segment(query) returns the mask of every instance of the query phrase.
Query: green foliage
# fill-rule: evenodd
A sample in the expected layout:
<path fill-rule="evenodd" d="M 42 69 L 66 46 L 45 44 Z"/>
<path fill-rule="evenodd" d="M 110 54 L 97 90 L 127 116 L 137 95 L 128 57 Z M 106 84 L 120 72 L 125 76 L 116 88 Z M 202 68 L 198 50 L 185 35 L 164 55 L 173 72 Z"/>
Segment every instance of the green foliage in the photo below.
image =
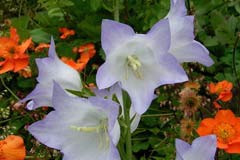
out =
<path fill-rule="evenodd" d="M 49 43 L 52 35 L 55 40 L 57 52 L 60 57 L 68 57 L 76 60 L 80 55 L 72 51 L 73 47 L 77 47 L 90 42 L 95 44 L 96 48 L 96 56 L 89 62 L 87 66 L 81 74 L 84 84 L 95 83 L 96 68 L 91 65 L 99 66 L 105 61 L 105 54 L 101 47 L 100 41 L 101 35 L 101 23 L 102 19 L 113 19 L 114 4 L 114 0 L 37 0 L 33 1 L 21 0 L 1 0 L 0 5 L 0 16 L 1 28 L 0 35 L 6 35 L 10 25 L 3 21 L 10 19 L 12 26 L 16 27 L 21 38 L 22 42 L 31 36 L 36 48 L 39 43 Z M 208 101 L 213 99 L 208 93 L 206 89 L 206 83 L 224 80 L 228 80 L 234 83 L 235 90 L 238 95 L 234 96 L 231 105 L 236 105 L 236 108 L 229 106 L 239 114 L 239 92 L 237 86 L 236 79 L 240 77 L 240 42 L 236 45 L 236 40 L 240 30 L 240 4 L 239 0 L 190 0 L 190 5 L 191 9 L 189 13 L 195 15 L 195 31 L 196 39 L 202 43 L 208 48 L 215 63 L 212 67 L 206 68 L 202 66 L 194 64 L 184 65 L 191 80 L 200 82 L 201 87 L 199 93 L 206 102 L 206 106 L 199 109 L 195 116 L 196 125 L 203 116 L 214 116 L 212 106 Z M 157 98 L 152 104 L 148 112 L 143 115 L 139 127 L 133 134 L 132 138 L 134 157 L 135 160 L 171 160 L 175 159 L 175 151 L 174 140 L 181 137 L 181 129 L 180 122 L 184 115 L 180 109 L 179 94 L 184 85 L 181 84 L 173 86 L 168 86 L 160 87 L 157 91 Z M 13 103 L 17 103 L 2 84 L 0 84 L 1 93 L 0 96 L 0 122 L 1 126 L 0 131 L 2 138 L 10 134 L 17 134 L 24 137 L 28 151 L 35 150 L 34 158 L 39 157 L 47 160 L 54 159 L 61 159 L 61 154 L 51 149 L 37 143 L 34 139 L 24 128 L 28 125 L 44 117 L 51 109 L 44 110 L 40 109 L 32 112 L 28 111 L 22 105 L 19 110 L 14 110 Z M 139 33 L 146 33 L 154 23 L 165 17 L 169 9 L 170 4 L 170 0 L 120 0 L 120 21 L 130 25 Z M 33 89 L 36 84 L 37 68 L 34 60 L 39 57 L 45 57 L 47 52 L 43 50 L 39 53 L 34 52 L 34 50 L 28 50 L 33 77 L 29 78 L 22 77 L 17 74 L 6 74 L 4 78 L 7 85 L 21 98 L 22 98 Z M 64 40 L 60 39 L 59 27 L 65 27 L 75 30 L 76 34 Z M 221 150 L 219 153 L 219 160 L 235 160 L 240 158 L 240 155 L 230 155 Z M 76 95 L 86 97 L 93 95 L 89 89 L 84 88 L 82 92 L 68 91 Z M 236 70 L 239 77 L 235 77 L 233 73 L 233 51 L 235 47 L 236 53 Z M 198 136 L 194 131 L 190 136 L 190 140 Z"/>

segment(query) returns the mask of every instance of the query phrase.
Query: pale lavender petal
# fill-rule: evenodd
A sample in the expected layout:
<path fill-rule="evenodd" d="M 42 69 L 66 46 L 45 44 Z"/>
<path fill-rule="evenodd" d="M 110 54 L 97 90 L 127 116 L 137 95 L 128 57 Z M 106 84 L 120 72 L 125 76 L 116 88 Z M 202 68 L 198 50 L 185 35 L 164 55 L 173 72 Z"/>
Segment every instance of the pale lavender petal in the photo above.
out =
<path fill-rule="evenodd" d="M 92 99 L 91 102 L 89 100 L 76 97 L 68 96 L 64 90 L 60 88 L 60 86 L 55 83 L 54 85 L 53 100 L 53 106 L 56 110 L 49 113 L 44 119 L 33 124 L 29 128 L 30 133 L 42 143 L 50 147 L 61 150 L 64 155 L 63 160 L 85 160 L 89 159 L 110 160 L 120 160 L 120 158 L 115 145 L 114 145 L 110 136 L 109 137 L 109 141 L 106 140 L 106 134 L 103 135 L 105 137 L 99 136 L 99 132 L 90 132 L 78 131 L 70 127 L 72 126 L 82 127 L 89 126 L 98 126 L 102 119 L 108 118 L 109 114 L 112 114 L 108 120 L 116 122 L 117 119 L 110 119 L 116 116 L 116 111 L 110 112 L 109 109 L 113 108 L 116 110 L 116 106 L 109 107 L 109 100 L 100 101 L 99 103 L 97 99 Z M 105 109 L 101 106 L 103 105 L 107 108 Z M 96 107 L 95 103 L 99 104 Z M 108 123 L 112 125 L 112 122 Z"/>
<path fill-rule="evenodd" d="M 214 63 L 210 56 L 209 55 L 209 51 L 200 43 L 196 41 L 194 41 L 190 43 L 175 49 L 171 51 L 171 55 L 172 54 L 177 58 L 179 62 L 198 62 L 206 66 L 210 66 Z"/>
<path fill-rule="evenodd" d="M 195 37 L 194 34 L 194 17 L 192 16 L 186 16 L 182 17 L 175 17 L 169 18 L 170 27 L 171 33 L 171 41 L 170 52 L 170 54 L 172 49 L 180 47 L 184 45 L 193 41 Z"/>
<path fill-rule="evenodd" d="M 110 133 L 114 127 L 114 126 L 116 122 L 117 116 L 118 118 L 119 109 L 119 105 L 111 100 L 101 98 L 97 97 L 89 97 L 89 101 L 94 105 L 92 106 L 96 106 L 101 109 L 107 114 L 108 118 L 108 129 Z"/>
<path fill-rule="evenodd" d="M 183 156 L 184 160 L 214 160 L 215 155 L 216 151 L 217 143 L 216 136 L 214 135 L 208 135 L 210 136 L 206 136 L 200 137 L 194 140 L 192 144 L 191 149 L 186 152 Z"/>
<path fill-rule="evenodd" d="M 102 26 L 101 41 L 102 47 L 107 55 L 111 53 L 123 42 L 127 40 L 131 37 L 135 35 L 135 33 L 133 29 L 129 26 L 125 24 L 110 20 L 105 19 L 105 20 L 102 21 Z"/>
<path fill-rule="evenodd" d="M 31 100 L 27 105 L 27 109 L 32 110 L 37 108 L 41 106 L 50 106 L 52 105 L 51 101 L 52 93 L 52 88 L 51 88 L 52 86 L 47 85 L 37 84 L 33 91 L 26 97 L 23 99 L 19 101 L 21 102 L 25 102 Z"/>
<path fill-rule="evenodd" d="M 179 139 L 177 139 L 175 140 L 176 154 L 176 160 L 184 160 L 186 159 L 183 159 L 183 155 L 191 148 L 191 145 L 187 143 L 186 142 Z"/>
<path fill-rule="evenodd" d="M 168 51 L 170 47 L 171 36 L 170 32 L 170 28 L 168 19 L 163 19 L 156 23 L 146 35 L 147 38 L 146 45 L 151 46 L 151 48 L 156 54 L 157 55 L 166 54 L 166 51 Z"/>
<path fill-rule="evenodd" d="M 187 15 L 187 10 L 185 4 L 185 0 L 171 0 L 171 5 L 170 10 L 167 16 L 167 18 L 170 18 L 174 16 L 183 16 Z"/>
<path fill-rule="evenodd" d="M 100 66 L 96 75 L 96 82 L 99 89 L 104 89 L 109 87 L 116 83 L 118 79 L 117 78 L 115 75 L 116 73 L 116 71 L 114 71 L 114 68 L 109 68 L 109 66 L 108 62 L 106 62 Z"/>

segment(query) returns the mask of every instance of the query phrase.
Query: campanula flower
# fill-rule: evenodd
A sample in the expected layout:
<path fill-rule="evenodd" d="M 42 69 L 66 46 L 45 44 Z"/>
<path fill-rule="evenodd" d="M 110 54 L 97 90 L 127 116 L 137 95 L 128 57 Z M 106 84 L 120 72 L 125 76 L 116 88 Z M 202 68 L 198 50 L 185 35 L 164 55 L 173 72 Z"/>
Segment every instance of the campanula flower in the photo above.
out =
<path fill-rule="evenodd" d="M 44 58 L 40 58 L 36 59 L 36 63 L 38 67 L 39 73 L 39 74 L 37 78 L 38 83 L 35 88 L 27 97 L 22 100 L 21 101 L 21 102 L 25 102 L 29 100 L 32 100 L 27 104 L 27 108 L 31 110 L 42 106 L 50 106 L 52 105 L 51 101 L 52 97 L 53 85 L 53 81 L 55 81 L 61 85 L 64 89 L 79 90 L 81 90 L 82 86 L 80 77 L 78 72 L 60 60 L 57 55 L 55 49 L 55 45 L 53 40 L 52 38 L 48 56 L 49 57 Z"/>
<path fill-rule="evenodd" d="M 170 45 L 170 32 L 168 19 L 165 19 L 160 22 L 146 34 L 136 34 L 130 26 L 111 20 L 103 20 L 102 24 L 101 43 L 106 55 L 106 61 L 98 70 L 96 77 L 96 81 L 99 89 L 107 88 L 118 82 L 120 82 L 121 87 L 128 92 L 131 99 L 134 110 L 141 115 L 146 111 L 155 97 L 154 94 L 154 89 L 159 86 L 165 84 L 171 84 L 189 80 L 188 79 L 183 69 L 178 62 L 175 57 L 168 53 Z"/>
<path fill-rule="evenodd" d="M 53 97 L 52 102 L 54 110 L 47 115 L 43 120 L 33 123 L 35 124 L 30 125 L 28 129 L 31 134 L 38 140 L 49 147 L 57 149 L 61 151 L 64 155 L 63 160 L 120 160 L 120 156 L 116 147 L 119 139 L 118 135 L 120 135 L 120 129 L 115 124 L 119 122 L 117 120 L 119 107 L 118 104 L 110 100 L 100 98 L 96 97 L 90 97 L 89 99 L 85 99 L 77 97 L 69 96 L 58 84 L 54 82 Z"/>
<path fill-rule="evenodd" d="M 181 139 L 176 139 L 175 146 L 176 144 L 176 160 L 214 160 L 214 158 L 216 151 L 216 136 L 214 135 L 208 135 L 210 136 L 205 136 L 197 138 L 193 141 L 192 145 L 189 144 L 184 141 L 180 140 Z"/>
<path fill-rule="evenodd" d="M 187 16 L 187 10 L 185 4 L 185 0 L 171 0 L 171 5 L 170 10 L 167 16 L 165 17 L 169 19 L 169 20 L 171 35 L 171 44 L 169 52 L 174 56 L 175 56 L 178 61 L 182 63 L 183 62 L 198 62 L 206 66 L 210 66 L 214 63 L 212 59 L 211 59 L 209 55 L 209 51 L 199 42 L 193 39 L 195 38 L 194 33 L 194 16 Z"/>

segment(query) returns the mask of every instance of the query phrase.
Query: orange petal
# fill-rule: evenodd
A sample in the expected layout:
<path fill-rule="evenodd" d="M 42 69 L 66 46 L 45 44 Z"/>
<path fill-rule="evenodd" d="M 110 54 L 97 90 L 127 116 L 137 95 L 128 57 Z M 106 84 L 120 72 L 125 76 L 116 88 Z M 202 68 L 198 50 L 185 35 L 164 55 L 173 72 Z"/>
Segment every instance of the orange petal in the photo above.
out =
<path fill-rule="evenodd" d="M 221 92 L 218 97 L 218 100 L 222 100 L 224 102 L 230 101 L 232 98 L 232 92 Z"/>
<path fill-rule="evenodd" d="M 228 148 L 228 144 L 222 143 L 218 141 L 217 142 L 217 147 L 221 149 L 225 149 Z"/>
<path fill-rule="evenodd" d="M 213 83 L 211 83 L 207 86 L 209 87 L 209 91 L 211 94 L 216 93 L 215 84 Z"/>
<path fill-rule="evenodd" d="M 238 120 L 235 116 L 233 112 L 230 110 L 219 110 L 216 115 L 215 117 L 215 121 L 216 119 L 217 121 L 223 123 L 221 122 L 227 123 L 233 125 L 235 125 L 238 121 Z"/>
<path fill-rule="evenodd" d="M 24 160 L 24 159 L 26 155 L 26 150 L 24 144 L 24 142 L 22 138 L 18 136 L 10 135 L 4 140 L 0 141 L 0 143 L 3 145 L 0 148 L 0 159 L 3 160 Z"/>
<path fill-rule="evenodd" d="M 224 150 L 228 153 L 240 153 L 240 142 L 237 143 L 229 144 L 227 149 Z"/>
<path fill-rule="evenodd" d="M 16 43 L 20 42 L 19 41 L 19 34 L 18 36 L 16 28 L 12 27 L 10 29 L 10 39 L 11 39 Z"/>
<path fill-rule="evenodd" d="M 215 101 L 213 103 L 215 108 L 218 109 L 222 108 L 221 107 L 221 105 Z"/>
<path fill-rule="evenodd" d="M 6 60 L 4 64 L 3 63 L 0 69 L 0 74 L 1 74 L 5 73 L 14 69 L 14 62 L 11 60 Z"/>
<path fill-rule="evenodd" d="M 14 62 L 14 66 L 15 64 L 14 69 L 14 70 L 12 71 L 17 72 L 22 69 L 23 69 L 28 66 L 29 62 L 29 58 L 24 58 L 22 59 L 16 59 Z"/>
<path fill-rule="evenodd" d="M 207 135 L 212 134 L 214 126 L 216 125 L 216 121 L 214 119 L 210 118 L 205 118 L 207 119 L 202 120 L 198 129 L 197 128 L 197 132 L 200 136 L 204 136 Z"/>
<path fill-rule="evenodd" d="M 24 42 L 19 46 L 19 50 L 20 54 L 23 54 L 27 49 L 30 45 L 32 41 L 32 38 L 30 38 Z"/>

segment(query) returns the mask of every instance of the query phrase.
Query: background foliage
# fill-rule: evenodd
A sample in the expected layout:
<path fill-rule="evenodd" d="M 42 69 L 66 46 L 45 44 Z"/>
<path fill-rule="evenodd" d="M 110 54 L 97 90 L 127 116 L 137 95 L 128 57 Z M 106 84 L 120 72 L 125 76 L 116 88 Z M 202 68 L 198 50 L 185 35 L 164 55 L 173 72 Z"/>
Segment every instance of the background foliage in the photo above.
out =
<path fill-rule="evenodd" d="M 96 67 L 103 63 L 105 56 L 100 44 L 101 23 L 102 19 L 113 19 L 114 15 L 114 0 L 16 0 L 0 0 L 0 36 L 7 35 L 10 26 L 16 27 L 22 40 L 31 36 L 35 45 L 43 42 L 50 43 L 50 36 L 53 35 L 59 56 L 70 57 L 76 59 L 77 57 L 71 48 L 91 42 L 95 44 L 97 50 L 97 54 L 90 62 L 81 74 L 84 84 L 95 83 L 95 79 Z M 187 4 L 190 14 L 195 15 L 195 31 L 196 39 L 203 43 L 209 50 L 215 63 L 212 67 L 206 68 L 198 64 L 184 64 L 191 80 L 198 82 L 201 86 L 198 92 L 203 98 L 201 106 L 195 114 L 194 121 L 194 128 L 196 129 L 200 120 L 204 117 L 212 117 L 214 110 L 212 103 L 213 99 L 208 93 L 207 88 L 207 83 L 228 80 L 234 83 L 234 96 L 231 102 L 225 105 L 225 108 L 231 108 L 239 117 L 240 111 L 240 84 L 237 84 L 236 78 L 240 79 L 240 49 L 237 40 L 240 35 L 240 0 L 189 0 Z M 143 115 L 139 128 L 133 133 L 133 148 L 135 159 L 142 160 L 171 160 L 175 158 L 175 152 L 174 141 L 176 137 L 182 137 L 181 125 L 180 121 L 184 118 L 183 112 L 179 108 L 180 91 L 184 88 L 183 84 L 164 86 L 156 90 L 158 97 L 152 104 L 148 112 Z M 1 91 L 0 108 L 0 134 L 2 139 L 9 134 L 15 134 L 20 135 L 24 138 L 28 153 L 28 158 L 37 159 L 61 159 L 61 154 L 38 143 L 26 130 L 27 126 L 33 122 L 42 118 L 50 109 L 39 109 L 36 111 L 28 111 L 23 107 L 17 110 L 13 107 L 16 101 L 6 90 L 2 83 L 0 86 Z M 120 21 L 131 25 L 138 33 L 144 33 L 149 30 L 151 26 L 159 20 L 165 17 L 169 9 L 170 4 L 170 0 L 122 0 L 120 4 Z M 30 66 L 32 70 L 33 76 L 29 78 L 23 78 L 17 74 L 9 73 L 1 75 L 4 79 L 6 84 L 10 88 L 21 98 L 31 91 L 36 84 L 37 69 L 34 59 L 38 57 L 42 57 L 46 56 L 46 50 L 40 53 L 29 51 L 31 58 Z M 58 30 L 61 26 L 76 30 L 75 35 L 65 40 L 59 38 L 60 34 Z M 220 150 L 218 159 L 222 160 L 239 159 L 239 155 L 229 155 Z M 233 64 L 233 53 L 235 47 L 236 57 L 236 71 L 238 76 L 234 75 Z M 190 141 L 198 136 L 193 128 L 193 133 L 186 138 Z"/>

